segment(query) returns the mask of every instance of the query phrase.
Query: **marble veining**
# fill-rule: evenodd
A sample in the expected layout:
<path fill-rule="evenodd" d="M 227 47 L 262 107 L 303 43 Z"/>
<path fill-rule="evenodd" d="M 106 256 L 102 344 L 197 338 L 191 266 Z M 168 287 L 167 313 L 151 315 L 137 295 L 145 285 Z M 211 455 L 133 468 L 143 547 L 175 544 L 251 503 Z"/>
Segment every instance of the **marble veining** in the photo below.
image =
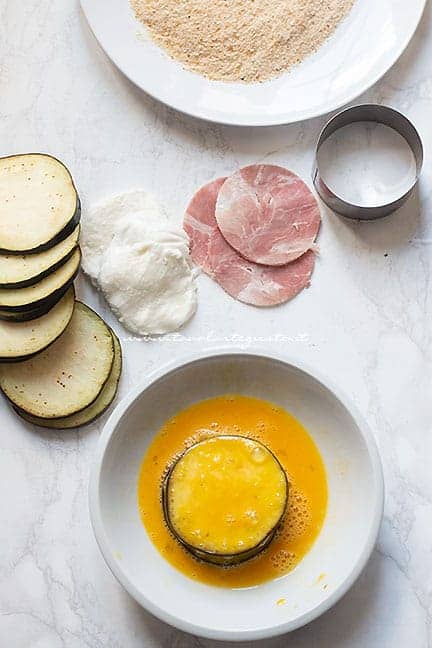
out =
<path fill-rule="evenodd" d="M 120 388 L 120 398 L 151 368 L 196 348 L 226 343 L 244 347 L 260 344 L 303 359 L 342 385 L 365 415 L 376 436 L 383 459 L 387 487 L 385 517 L 376 551 L 357 583 L 335 608 L 307 627 L 287 636 L 255 644 L 267 648 L 388 648 L 432 646 L 432 483 L 429 466 L 432 455 L 432 306 L 431 299 L 432 119 L 432 14 L 429 4 L 418 32 L 400 61 L 362 100 L 384 102 L 405 112 L 418 128 L 425 144 L 425 165 L 417 193 L 396 215 L 372 224 L 345 221 L 324 209 L 319 245 L 321 250 L 311 288 L 289 304 L 272 310 L 256 310 L 231 300 L 204 275 L 199 278 L 199 312 L 179 334 L 162 339 L 136 340 L 121 328 L 84 277 L 79 278 L 77 294 L 104 314 L 121 338 L 125 349 L 125 369 Z M 152 101 L 132 85 L 109 62 L 93 38 L 75 0 L 3 1 L 0 5 L 0 118 L 2 155 L 30 151 L 46 151 L 63 159 L 73 172 L 84 207 L 112 193 L 140 187 L 158 194 L 180 221 L 189 198 L 198 186 L 243 164 L 261 161 L 284 165 L 309 178 L 314 142 L 325 118 L 286 127 L 255 129 L 210 125 L 179 114 Z M 0 470 L 2 477 L 0 516 L 0 648 L 217 648 L 218 642 L 197 639 L 166 626 L 142 610 L 119 586 L 102 560 L 90 527 L 87 502 L 87 484 L 94 448 L 104 420 L 78 432 L 42 432 L 20 422 L 2 400 L 0 404 L 1 435 Z"/>

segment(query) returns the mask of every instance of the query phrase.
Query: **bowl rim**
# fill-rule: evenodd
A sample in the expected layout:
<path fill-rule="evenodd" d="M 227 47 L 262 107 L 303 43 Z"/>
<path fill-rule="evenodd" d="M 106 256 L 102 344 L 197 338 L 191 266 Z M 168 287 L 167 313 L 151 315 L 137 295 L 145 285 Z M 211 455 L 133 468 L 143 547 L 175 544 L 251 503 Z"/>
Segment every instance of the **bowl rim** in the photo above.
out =
<path fill-rule="evenodd" d="M 178 629 L 203 638 L 225 641 L 243 641 L 264 639 L 281 635 L 295 630 L 313 621 L 334 606 L 352 586 L 358 578 L 369 560 L 376 543 L 382 520 L 384 508 L 384 481 L 382 464 L 375 438 L 369 426 L 357 407 L 345 393 L 327 376 L 301 360 L 282 353 L 255 347 L 251 348 L 225 347 L 210 347 L 175 359 L 150 372 L 139 384 L 126 395 L 116 407 L 105 424 L 97 444 L 90 476 L 89 489 L 89 503 L 90 519 L 97 544 L 108 567 L 117 580 L 135 601 L 158 619 Z M 307 374 L 329 391 L 346 409 L 355 421 L 358 431 L 365 443 L 373 474 L 374 488 L 374 498 L 371 502 L 372 513 L 370 526 L 366 541 L 359 556 L 346 577 L 334 591 L 317 606 L 293 619 L 270 627 L 242 630 L 220 630 L 181 619 L 155 604 L 132 583 L 121 568 L 106 532 L 101 511 L 99 492 L 101 473 L 106 451 L 120 421 L 141 395 L 145 391 L 156 382 L 182 367 L 204 360 L 233 355 L 263 358 L 286 364 Z"/>

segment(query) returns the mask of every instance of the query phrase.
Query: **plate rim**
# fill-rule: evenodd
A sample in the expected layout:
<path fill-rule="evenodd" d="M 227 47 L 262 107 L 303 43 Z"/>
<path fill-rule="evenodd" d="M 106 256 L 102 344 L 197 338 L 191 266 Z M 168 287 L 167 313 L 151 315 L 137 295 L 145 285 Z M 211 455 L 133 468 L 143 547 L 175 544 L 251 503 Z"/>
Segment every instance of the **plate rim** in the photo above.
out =
<path fill-rule="evenodd" d="M 91 470 L 89 486 L 89 508 L 91 524 L 95 538 L 105 562 L 115 578 L 134 599 L 140 605 L 158 619 L 178 629 L 203 638 L 216 640 L 237 642 L 275 637 L 299 629 L 319 617 L 331 608 L 343 597 L 356 581 L 367 564 L 376 544 L 382 521 L 384 510 L 384 484 L 383 467 L 375 438 L 367 422 L 357 407 L 343 390 L 339 388 L 329 376 L 297 358 L 285 354 L 257 347 L 250 349 L 223 346 L 207 348 L 171 361 L 154 370 L 123 398 L 112 413 L 105 424 L 98 441 Z M 217 630 L 180 619 L 155 604 L 138 590 L 119 566 L 107 535 L 102 517 L 99 496 L 100 476 L 106 450 L 120 420 L 133 405 L 142 392 L 147 389 L 159 379 L 183 366 L 205 359 L 233 355 L 251 356 L 274 360 L 291 366 L 309 375 L 333 394 L 355 420 L 359 433 L 365 442 L 374 478 L 375 494 L 370 526 L 367 539 L 359 556 L 348 576 L 327 598 L 314 608 L 295 619 L 275 626 L 260 629 L 244 630 Z"/>
<path fill-rule="evenodd" d="M 97 30 L 89 16 L 90 3 L 94 0 L 80 0 L 81 9 L 92 34 L 105 54 L 120 72 L 135 86 L 154 100 L 183 115 L 213 124 L 219 124 L 225 126 L 234 126 L 244 128 L 252 127 L 263 128 L 295 124 L 310 120 L 327 115 L 349 104 L 372 87 L 395 65 L 407 48 L 418 28 L 423 17 L 428 0 L 423 0 L 417 18 L 414 23 L 413 28 L 395 51 L 394 59 L 390 65 L 386 65 L 364 83 L 362 87 L 349 95 L 341 101 L 337 101 L 324 110 L 320 109 L 305 111 L 301 116 L 282 121 L 280 117 L 267 121 L 251 120 L 240 122 L 236 118 L 209 116 L 199 109 L 191 110 L 176 106 L 173 102 L 160 97 L 156 92 L 147 90 L 129 73 L 119 64 L 115 57 L 103 45 L 96 32 Z"/>

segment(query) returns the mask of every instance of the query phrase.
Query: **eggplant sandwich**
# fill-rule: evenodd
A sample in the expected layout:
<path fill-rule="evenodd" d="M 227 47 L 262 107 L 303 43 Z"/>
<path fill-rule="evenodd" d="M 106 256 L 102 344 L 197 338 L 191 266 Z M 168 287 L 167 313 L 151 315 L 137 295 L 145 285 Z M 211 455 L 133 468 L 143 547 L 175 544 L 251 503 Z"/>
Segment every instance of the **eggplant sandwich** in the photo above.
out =
<path fill-rule="evenodd" d="M 222 566 L 236 565 L 256 556 L 271 543 L 283 519 L 288 502 L 289 484 L 284 470 L 277 458 L 268 448 L 258 441 L 236 435 L 219 435 L 196 443 L 183 453 L 170 467 L 163 482 L 162 491 L 162 505 L 166 524 L 178 542 L 197 558 L 206 562 Z"/>

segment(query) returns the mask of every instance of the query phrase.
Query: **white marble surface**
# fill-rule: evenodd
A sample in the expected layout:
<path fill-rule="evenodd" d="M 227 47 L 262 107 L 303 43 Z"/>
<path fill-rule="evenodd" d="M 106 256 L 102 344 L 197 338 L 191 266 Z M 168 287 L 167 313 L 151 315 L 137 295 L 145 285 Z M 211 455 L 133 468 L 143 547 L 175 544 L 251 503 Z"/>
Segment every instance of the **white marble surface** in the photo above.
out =
<path fill-rule="evenodd" d="M 400 213 L 375 224 L 351 223 L 325 212 L 320 242 L 321 254 L 310 290 L 283 308 L 259 311 L 232 301 L 205 277 L 199 279 L 200 304 L 198 314 L 178 338 L 162 341 L 130 341 L 109 313 L 108 318 L 124 341 L 125 369 L 120 391 L 123 395 L 151 367 L 199 345 L 211 345 L 230 337 L 235 345 L 253 345 L 258 338 L 325 371 L 348 391 L 366 416 L 375 433 L 383 457 L 387 489 L 385 518 L 376 551 L 358 583 L 334 609 L 311 625 L 288 636 L 261 643 L 262 648 L 396 648 L 408 645 L 423 648 L 432 645 L 432 483 L 429 464 L 432 456 L 431 243 L 432 120 L 432 14 L 429 6 L 418 33 L 402 59 L 364 99 L 386 102 L 403 110 L 413 119 L 425 140 L 426 158 L 419 193 Z M 323 119 L 294 126 L 258 130 L 211 126 L 179 115 L 151 101 L 122 77 L 99 50 L 80 13 L 77 0 L 2 0 L 0 7 L 0 154 L 45 150 L 63 159 L 73 172 L 85 206 L 110 193 L 139 186 L 157 192 L 179 216 L 196 186 L 243 164 L 260 161 L 280 163 L 309 176 L 313 145 Z M 135 604 L 114 580 L 101 558 L 90 529 L 87 505 L 87 483 L 93 452 L 102 423 L 76 433 L 54 434 L 23 425 L 1 402 L 0 607 L 0 648 L 214 648 L 220 644 L 187 636 L 155 620 Z M 105 307 L 82 277 L 78 293 L 104 313 Z"/>

